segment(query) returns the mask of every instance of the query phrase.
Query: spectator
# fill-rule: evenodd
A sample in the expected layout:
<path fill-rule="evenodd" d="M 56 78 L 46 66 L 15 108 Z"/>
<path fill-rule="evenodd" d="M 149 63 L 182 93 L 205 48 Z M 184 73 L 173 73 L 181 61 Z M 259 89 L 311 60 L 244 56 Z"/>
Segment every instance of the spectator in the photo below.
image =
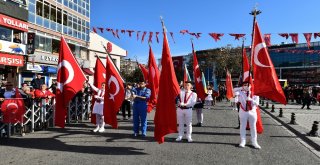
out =
<path fill-rule="evenodd" d="M 41 75 L 39 74 L 37 74 L 35 79 L 32 80 L 31 84 L 34 89 L 42 89 L 40 88 L 42 84 L 45 84 L 44 80 L 43 80 Z"/>
<path fill-rule="evenodd" d="M 52 93 L 55 94 L 56 94 L 57 82 L 58 81 L 54 80 L 49 88 L 50 90 L 51 88 Z"/>
<path fill-rule="evenodd" d="M 56 96 L 48 90 L 46 85 L 44 84 L 42 84 L 41 87 L 40 91 L 39 89 L 36 89 L 35 92 L 35 97 L 38 98 L 42 99 L 46 99 L 47 104 L 48 103 L 48 99 L 52 99 L 51 98 Z"/>
<path fill-rule="evenodd" d="M 19 33 L 17 33 L 13 35 L 16 37 L 13 39 L 14 44 L 15 43 L 20 43 L 21 44 L 22 43 L 20 37 L 19 38 Z"/>

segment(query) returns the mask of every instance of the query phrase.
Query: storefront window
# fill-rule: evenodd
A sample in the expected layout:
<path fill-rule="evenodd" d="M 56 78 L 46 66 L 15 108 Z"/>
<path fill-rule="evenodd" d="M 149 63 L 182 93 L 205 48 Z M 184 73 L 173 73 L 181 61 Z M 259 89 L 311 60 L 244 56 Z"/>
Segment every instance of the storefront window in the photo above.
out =
<path fill-rule="evenodd" d="M 13 37 L 13 42 L 16 43 L 24 44 L 26 40 L 25 39 L 24 32 L 18 31 L 19 30 L 14 30 L 13 32 L 14 36 L 13 34 L 14 39 Z"/>
<path fill-rule="evenodd" d="M 12 30 L 10 29 L 6 29 L 8 28 L 2 27 L 0 25 L 0 40 L 3 40 L 11 42 L 12 40 Z"/>

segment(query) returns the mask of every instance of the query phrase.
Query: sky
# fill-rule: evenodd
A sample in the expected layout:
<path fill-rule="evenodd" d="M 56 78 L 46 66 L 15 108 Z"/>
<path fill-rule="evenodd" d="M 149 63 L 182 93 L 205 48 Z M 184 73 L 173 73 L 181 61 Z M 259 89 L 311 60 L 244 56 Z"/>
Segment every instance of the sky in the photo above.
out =
<path fill-rule="evenodd" d="M 116 29 L 134 30 L 160 32 L 162 31 L 160 16 L 162 16 L 167 30 L 174 33 L 175 44 L 168 34 L 168 37 L 172 56 L 185 55 L 192 51 L 190 40 L 191 36 L 186 34 L 182 35 L 179 31 L 186 29 L 192 32 L 199 32 L 203 33 L 199 39 L 194 38 L 193 40 L 196 50 L 202 50 L 228 46 L 229 43 L 233 47 L 241 46 L 242 42 L 234 39 L 228 33 L 246 33 L 245 45 L 249 46 L 251 42 L 251 34 L 253 22 L 253 17 L 249 14 L 255 6 L 263 12 L 256 17 L 262 33 L 271 33 L 271 44 L 278 44 L 284 42 L 291 43 L 291 37 L 287 40 L 279 36 L 278 33 L 299 33 L 299 43 L 306 43 L 302 33 L 311 33 L 320 32 L 320 20 L 319 22 L 320 10 L 317 9 L 320 5 L 320 0 L 309 0 L 305 1 L 299 0 L 204 0 L 91 0 L 91 16 L 90 14 L 91 27 L 100 27 Z M 146 35 L 144 42 L 141 44 L 141 31 L 139 42 L 136 38 L 136 33 L 130 38 L 126 32 L 126 35 L 119 33 L 120 39 L 113 37 L 112 33 L 109 32 L 99 33 L 99 34 L 129 52 L 127 58 L 136 59 L 141 63 L 147 64 L 148 58 L 148 35 Z M 160 43 L 156 42 L 155 35 L 151 44 L 156 59 L 161 58 L 162 48 L 162 40 L 163 36 L 159 35 Z M 219 42 L 215 42 L 207 33 L 225 33 Z M 319 37 L 317 40 L 312 37 L 312 41 L 320 41 Z"/>

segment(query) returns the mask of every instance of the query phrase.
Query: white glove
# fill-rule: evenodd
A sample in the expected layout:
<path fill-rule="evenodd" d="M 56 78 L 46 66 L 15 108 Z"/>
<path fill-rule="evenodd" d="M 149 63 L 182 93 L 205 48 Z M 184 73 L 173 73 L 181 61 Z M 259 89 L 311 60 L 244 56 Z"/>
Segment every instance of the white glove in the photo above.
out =
<path fill-rule="evenodd" d="M 100 97 L 98 95 L 94 95 L 95 100 L 96 99 Z"/>
<path fill-rule="evenodd" d="M 181 106 L 185 106 L 185 103 L 181 102 L 180 105 Z"/>

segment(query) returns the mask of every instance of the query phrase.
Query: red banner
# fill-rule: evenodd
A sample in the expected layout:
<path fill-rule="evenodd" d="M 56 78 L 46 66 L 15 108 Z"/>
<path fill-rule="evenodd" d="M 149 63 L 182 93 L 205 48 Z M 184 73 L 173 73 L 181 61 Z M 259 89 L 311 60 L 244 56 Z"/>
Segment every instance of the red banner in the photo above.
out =
<path fill-rule="evenodd" d="M 0 53 L 0 64 L 12 66 L 22 66 L 24 65 L 24 61 L 23 56 L 14 55 L 2 53 Z"/>
<path fill-rule="evenodd" d="M 0 15 L 0 25 L 12 28 L 12 29 L 16 29 L 21 31 L 28 32 L 28 23 L 23 21 L 21 21 L 17 19 L 1 14 Z"/>

